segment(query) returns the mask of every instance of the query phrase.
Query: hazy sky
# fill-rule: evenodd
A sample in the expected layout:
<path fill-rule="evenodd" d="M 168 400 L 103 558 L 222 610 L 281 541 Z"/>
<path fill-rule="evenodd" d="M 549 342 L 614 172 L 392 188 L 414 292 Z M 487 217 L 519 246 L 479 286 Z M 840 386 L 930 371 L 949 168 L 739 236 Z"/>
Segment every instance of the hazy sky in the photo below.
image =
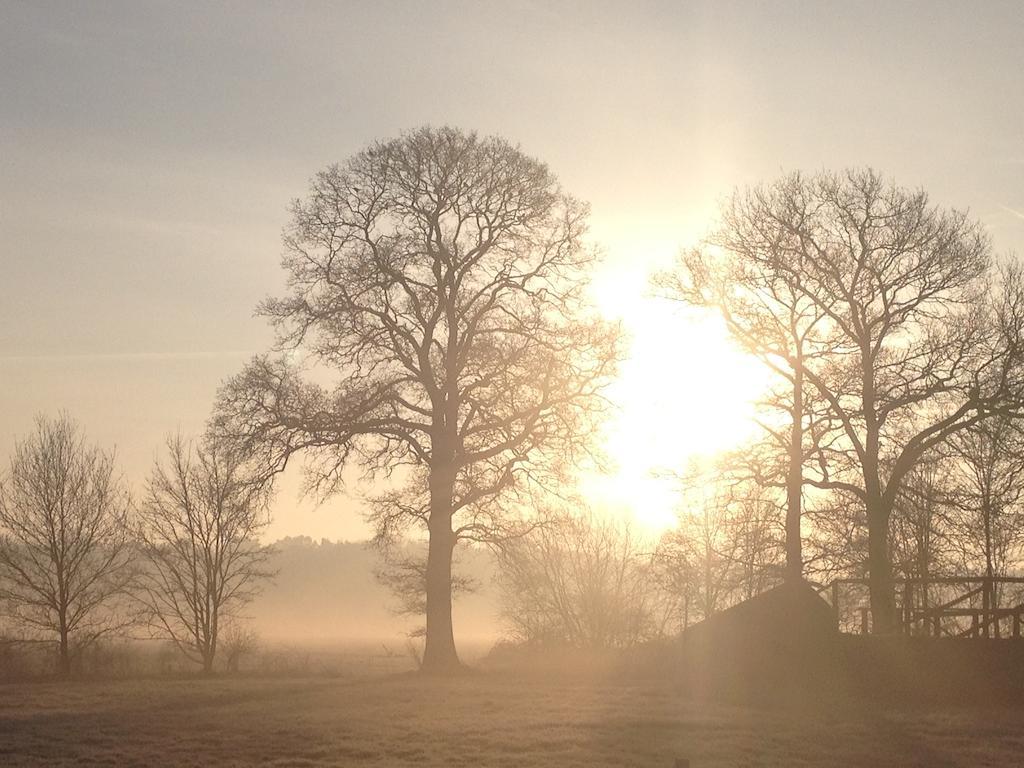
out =
<path fill-rule="evenodd" d="M 742 410 L 745 390 L 736 365 L 702 366 L 710 354 L 707 335 L 676 321 L 659 333 L 670 313 L 643 298 L 647 274 L 705 231 L 722 194 L 791 170 L 873 165 L 907 186 L 924 186 L 943 205 L 967 207 L 987 225 L 998 251 L 1024 251 L 1024 3 L 685 3 L 385 3 L 52 3 L 0 0 L 0 456 L 31 426 L 32 413 L 67 408 L 99 442 L 116 444 L 129 479 L 141 481 L 165 432 L 201 429 L 218 382 L 267 345 L 269 333 L 251 311 L 260 298 L 282 289 L 279 237 L 289 199 L 304 193 L 310 175 L 369 143 L 428 122 L 503 134 L 551 165 L 569 191 L 591 202 L 593 233 L 608 255 L 596 289 L 607 312 L 624 314 L 638 344 L 619 390 L 624 411 L 613 433 L 625 460 L 609 495 L 650 520 L 669 514 L 665 489 L 646 485 L 650 455 L 677 460 L 705 440 L 720 444 L 709 404 Z M 280 495 L 272 535 L 359 536 L 364 529 L 346 499 L 295 509 L 294 482 Z"/>

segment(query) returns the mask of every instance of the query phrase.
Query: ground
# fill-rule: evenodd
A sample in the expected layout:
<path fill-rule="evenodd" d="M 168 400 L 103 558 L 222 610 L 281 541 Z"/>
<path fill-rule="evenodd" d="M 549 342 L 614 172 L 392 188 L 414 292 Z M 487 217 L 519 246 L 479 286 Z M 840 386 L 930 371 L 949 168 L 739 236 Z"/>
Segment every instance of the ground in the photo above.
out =
<path fill-rule="evenodd" d="M 302 766 L 580 766 L 673 766 L 677 757 L 689 758 L 692 768 L 751 766 L 929 766 L 1005 766 L 1018 764 L 1024 751 L 1024 718 L 1015 710 L 930 709 L 869 711 L 865 708 L 819 706 L 808 710 L 727 706 L 688 701 L 669 686 L 574 679 L 529 679 L 498 673 L 478 673 L 442 682 L 406 674 L 369 678 L 279 677 L 18 683 L 0 686 L 0 766 L 112 765 L 167 766 L 247 765 Z"/>

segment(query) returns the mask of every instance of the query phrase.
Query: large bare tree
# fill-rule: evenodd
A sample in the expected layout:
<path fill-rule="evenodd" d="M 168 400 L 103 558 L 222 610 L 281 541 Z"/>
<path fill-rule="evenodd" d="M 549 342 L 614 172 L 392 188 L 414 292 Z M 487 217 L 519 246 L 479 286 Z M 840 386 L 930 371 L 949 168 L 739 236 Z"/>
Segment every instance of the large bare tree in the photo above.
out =
<path fill-rule="evenodd" d="M 239 459 L 216 446 L 193 445 L 178 436 L 167 440 L 167 461 L 157 462 L 149 479 L 147 496 L 138 513 L 138 536 L 146 561 L 141 571 L 139 595 L 145 605 L 150 622 L 190 659 L 200 664 L 204 673 L 212 672 L 224 624 L 257 593 L 262 581 L 272 574 L 268 562 L 273 551 L 258 540 L 266 524 L 266 486 L 250 482 Z"/>
<path fill-rule="evenodd" d="M 682 254 L 676 269 L 656 276 L 655 283 L 664 297 L 717 311 L 738 348 L 760 360 L 776 380 L 764 399 L 760 423 L 768 439 L 769 451 L 753 451 L 744 462 L 748 475 L 764 485 L 786 489 L 786 579 L 799 579 L 803 576 L 802 528 L 804 466 L 820 434 L 814 391 L 804 380 L 804 368 L 832 347 L 825 314 L 802 290 L 799 280 L 799 262 L 793 272 L 774 269 L 775 259 L 801 258 L 790 250 L 789 240 L 779 238 L 771 220 L 749 216 L 752 193 L 737 193 L 722 207 L 719 227 L 701 246 Z"/>
<path fill-rule="evenodd" d="M 451 557 L 458 540 L 490 541 L 505 534 L 504 515 L 510 492 L 546 485 L 587 453 L 603 404 L 602 392 L 617 359 L 617 330 L 593 318 L 586 300 L 586 279 L 595 254 L 584 243 L 588 208 L 563 192 L 549 168 L 498 137 L 483 138 L 448 128 L 424 128 L 390 141 L 382 141 L 315 176 L 308 198 L 294 203 L 284 242 L 290 294 L 264 303 L 262 310 L 278 328 L 278 351 L 299 349 L 338 377 L 334 387 L 319 386 L 304 378 L 296 356 L 258 357 L 220 391 L 213 433 L 250 452 L 267 471 L 281 471 L 296 451 L 309 455 L 312 484 L 323 494 L 340 488 L 343 468 L 355 461 L 374 477 L 394 477 L 398 489 L 380 496 L 373 518 L 383 539 L 412 524 L 427 530 L 425 671 L 458 666 L 451 619 Z"/>
<path fill-rule="evenodd" d="M 66 414 L 54 419 L 38 416 L 34 434 L 17 442 L 5 477 L 0 485 L 0 603 L 17 626 L 33 634 L 56 635 L 59 673 L 69 674 L 75 654 L 102 635 L 125 626 L 129 617 L 123 606 L 132 578 L 128 523 L 130 496 L 115 469 L 114 454 L 87 444 L 79 427 Z"/>
<path fill-rule="evenodd" d="M 789 177 L 748 194 L 734 216 L 746 228 L 759 232 L 772 248 L 751 248 L 744 256 L 795 289 L 823 315 L 833 346 L 819 362 L 803 361 L 802 375 L 827 405 L 829 418 L 836 427 L 834 439 L 821 449 L 814 476 L 805 477 L 804 483 L 850 495 L 864 505 L 868 530 L 868 559 L 872 612 L 876 632 L 893 631 L 896 620 L 888 540 L 891 515 L 908 475 L 926 453 L 959 432 L 997 412 L 1016 409 L 1021 351 L 1020 277 L 1013 269 L 999 276 L 984 229 L 962 212 L 935 208 L 925 193 L 896 187 L 871 170 Z"/>

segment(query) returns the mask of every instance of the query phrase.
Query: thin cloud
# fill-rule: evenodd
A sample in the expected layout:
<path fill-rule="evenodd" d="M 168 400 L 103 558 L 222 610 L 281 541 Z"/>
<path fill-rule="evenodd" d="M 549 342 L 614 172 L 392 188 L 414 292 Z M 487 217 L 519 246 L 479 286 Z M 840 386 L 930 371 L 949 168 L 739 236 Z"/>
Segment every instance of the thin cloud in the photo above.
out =
<path fill-rule="evenodd" d="M 1024 212 L 1015 209 L 1004 205 L 998 206 L 1005 211 L 1009 213 L 1022 220 L 1024 220 Z"/>

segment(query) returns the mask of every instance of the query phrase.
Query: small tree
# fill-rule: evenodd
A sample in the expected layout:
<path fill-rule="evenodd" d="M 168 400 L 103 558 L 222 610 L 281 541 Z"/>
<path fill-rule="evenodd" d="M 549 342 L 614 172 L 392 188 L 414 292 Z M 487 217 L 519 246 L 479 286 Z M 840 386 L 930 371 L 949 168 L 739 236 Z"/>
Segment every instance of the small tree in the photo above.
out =
<path fill-rule="evenodd" d="M 568 516 L 539 527 L 527 535 L 507 543 L 499 556 L 501 596 L 504 616 L 515 638 L 521 641 L 565 644 L 578 647 L 609 648 L 630 646 L 660 631 L 658 596 L 651 578 L 650 557 L 641 550 L 637 539 L 627 526 L 588 517 Z"/>
<path fill-rule="evenodd" d="M 266 522 L 266 490 L 248 481 L 238 458 L 215 447 L 194 446 L 177 437 L 167 440 L 167 461 L 156 463 L 148 483 L 148 495 L 139 512 L 138 537 L 147 561 L 142 573 L 140 594 L 154 627 L 169 638 L 190 659 L 201 664 L 204 674 L 212 671 L 224 620 L 256 595 L 262 580 L 272 575 L 267 565 L 272 550 L 258 541 Z"/>
<path fill-rule="evenodd" d="M 1018 420 L 1004 417 L 995 417 L 955 436 L 948 447 L 951 487 L 949 494 L 957 540 L 963 566 L 990 577 L 1004 574 L 1014 565 L 1024 541 L 1024 432 Z"/>
<path fill-rule="evenodd" d="M 70 673 L 73 655 L 103 635 L 125 626 L 128 620 L 121 609 L 131 581 L 128 518 L 131 498 L 115 471 L 113 454 L 87 444 L 78 426 L 65 414 L 55 419 L 37 417 L 35 433 L 16 443 L 8 471 L 0 488 L 0 601 L 15 624 L 29 631 L 57 636 L 59 673 Z"/>
<path fill-rule="evenodd" d="M 654 563 L 659 583 L 675 603 L 680 626 L 684 629 L 695 620 L 702 620 L 741 600 L 750 598 L 776 584 L 784 574 L 784 511 L 767 490 L 749 482 L 732 485 L 703 481 L 700 487 L 714 489 L 707 497 L 679 515 L 679 525 L 663 535 L 655 552 Z"/>
<path fill-rule="evenodd" d="M 950 562 L 950 539 L 954 532 L 949 527 L 950 463 L 934 452 L 923 458 L 907 476 L 895 505 L 890 527 L 890 547 L 895 571 L 904 577 L 923 579 L 948 574 Z M 927 582 L 923 593 L 927 598 Z"/>
<path fill-rule="evenodd" d="M 243 626 L 237 622 L 231 622 L 223 633 L 219 643 L 223 652 L 225 669 L 230 673 L 235 673 L 239 671 L 242 658 L 253 654 L 259 646 L 259 635 L 253 628 Z"/>
<path fill-rule="evenodd" d="M 810 580 L 824 584 L 839 578 L 866 578 L 868 571 L 867 555 L 868 551 L 866 517 L 863 505 L 857 498 L 839 491 L 816 496 L 813 504 L 809 504 L 805 513 L 809 523 L 809 534 L 807 538 L 807 570 Z"/>

